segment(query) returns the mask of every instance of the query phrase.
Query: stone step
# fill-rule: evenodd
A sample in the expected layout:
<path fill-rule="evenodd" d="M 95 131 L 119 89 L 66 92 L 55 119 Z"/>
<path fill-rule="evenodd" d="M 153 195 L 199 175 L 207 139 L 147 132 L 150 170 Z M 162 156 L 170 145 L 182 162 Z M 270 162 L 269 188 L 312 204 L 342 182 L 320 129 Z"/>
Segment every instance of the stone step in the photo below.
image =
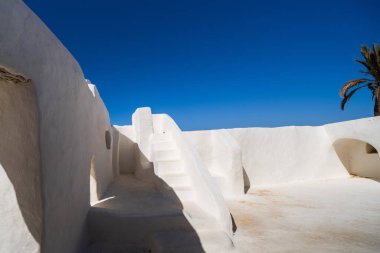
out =
<path fill-rule="evenodd" d="M 166 174 L 179 173 L 183 172 L 184 170 L 182 162 L 179 160 L 175 160 L 171 161 L 155 161 L 154 163 L 154 167 L 155 173 L 159 176 Z"/>
<path fill-rule="evenodd" d="M 164 150 L 154 151 L 154 161 L 171 161 L 180 160 L 180 154 L 179 150 L 175 149 L 171 149 L 173 150 Z"/>
<path fill-rule="evenodd" d="M 172 187 L 177 197 L 181 202 L 181 203 L 189 201 L 194 201 L 196 196 L 195 197 L 195 193 L 193 190 L 190 186 L 174 186 L 176 187 Z"/>
<path fill-rule="evenodd" d="M 184 231 L 178 230 L 176 231 L 171 231 L 161 232 L 154 234 L 150 240 L 150 246 L 152 253 L 199 253 L 203 252 L 212 253 L 223 253 L 230 252 L 234 251 L 234 247 L 232 242 L 229 236 L 225 233 L 221 231 L 217 230 L 213 230 L 197 232 L 193 231 Z"/>
<path fill-rule="evenodd" d="M 167 184 L 173 188 L 182 186 L 189 185 L 190 184 L 190 180 L 185 173 L 167 173 L 166 174 L 162 174 L 158 176 Z"/>

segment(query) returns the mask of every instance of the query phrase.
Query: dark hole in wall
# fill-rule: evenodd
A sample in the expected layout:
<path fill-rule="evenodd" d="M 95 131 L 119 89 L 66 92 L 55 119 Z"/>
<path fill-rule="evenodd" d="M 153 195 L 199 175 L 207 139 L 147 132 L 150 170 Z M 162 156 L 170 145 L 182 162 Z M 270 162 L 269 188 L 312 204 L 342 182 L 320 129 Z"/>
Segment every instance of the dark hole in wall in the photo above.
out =
<path fill-rule="evenodd" d="M 244 186 L 244 193 L 247 193 L 251 186 L 251 184 L 248 176 L 243 166 L 243 170 Z"/>
<path fill-rule="evenodd" d="M 109 130 L 106 130 L 105 133 L 105 137 L 106 145 L 107 149 L 110 149 L 111 147 L 111 134 Z"/>
<path fill-rule="evenodd" d="M 366 146 L 366 153 L 369 154 L 377 154 L 378 152 L 373 146 L 367 143 Z"/>

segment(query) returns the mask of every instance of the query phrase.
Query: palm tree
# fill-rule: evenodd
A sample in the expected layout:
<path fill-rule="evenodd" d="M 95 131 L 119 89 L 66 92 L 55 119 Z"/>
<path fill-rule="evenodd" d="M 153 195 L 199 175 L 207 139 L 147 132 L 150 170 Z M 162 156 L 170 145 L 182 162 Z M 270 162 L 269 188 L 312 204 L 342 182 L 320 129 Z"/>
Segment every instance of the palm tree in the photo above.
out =
<path fill-rule="evenodd" d="M 340 95 L 342 98 L 341 105 L 341 109 L 344 110 L 346 104 L 350 99 L 355 92 L 363 88 L 367 87 L 371 91 L 372 95 L 372 100 L 374 100 L 374 116 L 380 116 L 380 46 L 374 43 L 371 51 L 366 45 L 361 47 L 361 53 L 365 60 L 355 60 L 363 65 L 367 70 L 359 72 L 369 77 L 349 81 L 343 85 L 340 91 Z"/>

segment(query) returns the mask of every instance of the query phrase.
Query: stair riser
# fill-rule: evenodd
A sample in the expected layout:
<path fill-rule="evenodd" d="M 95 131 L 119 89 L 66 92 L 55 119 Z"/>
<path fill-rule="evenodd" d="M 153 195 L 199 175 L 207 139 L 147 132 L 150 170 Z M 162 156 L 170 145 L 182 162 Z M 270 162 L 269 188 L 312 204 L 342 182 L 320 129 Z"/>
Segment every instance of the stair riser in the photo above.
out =
<path fill-rule="evenodd" d="M 178 150 L 165 150 L 163 151 L 155 151 L 154 154 L 154 160 L 157 161 L 173 161 L 180 160 L 180 154 Z"/>
<path fill-rule="evenodd" d="M 175 143 L 171 141 L 167 141 L 163 142 L 154 142 L 153 145 L 153 149 L 154 151 L 167 150 L 172 150 L 177 148 Z"/>

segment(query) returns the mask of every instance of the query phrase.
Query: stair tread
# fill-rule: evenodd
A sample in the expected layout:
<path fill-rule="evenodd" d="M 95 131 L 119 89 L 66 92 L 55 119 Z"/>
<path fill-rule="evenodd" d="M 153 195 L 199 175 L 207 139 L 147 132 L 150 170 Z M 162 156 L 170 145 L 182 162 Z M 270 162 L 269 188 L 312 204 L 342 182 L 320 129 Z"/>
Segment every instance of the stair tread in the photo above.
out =
<path fill-rule="evenodd" d="M 155 150 L 154 153 L 175 153 L 175 154 L 179 153 L 179 150 L 174 148 L 175 149 L 169 149 L 159 150 Z"/>
<path fill-rule="evenodd" d="M 175 191 L 193 191 L 192 187 L 189 185 L 179 185 L 175 187 Z"/>
<path fill-rule="evenodd" d="M 187 175 L 185 173 L 181 172 L 170 172 L 162 174 L 163 177 L 186 177 Z"/>

